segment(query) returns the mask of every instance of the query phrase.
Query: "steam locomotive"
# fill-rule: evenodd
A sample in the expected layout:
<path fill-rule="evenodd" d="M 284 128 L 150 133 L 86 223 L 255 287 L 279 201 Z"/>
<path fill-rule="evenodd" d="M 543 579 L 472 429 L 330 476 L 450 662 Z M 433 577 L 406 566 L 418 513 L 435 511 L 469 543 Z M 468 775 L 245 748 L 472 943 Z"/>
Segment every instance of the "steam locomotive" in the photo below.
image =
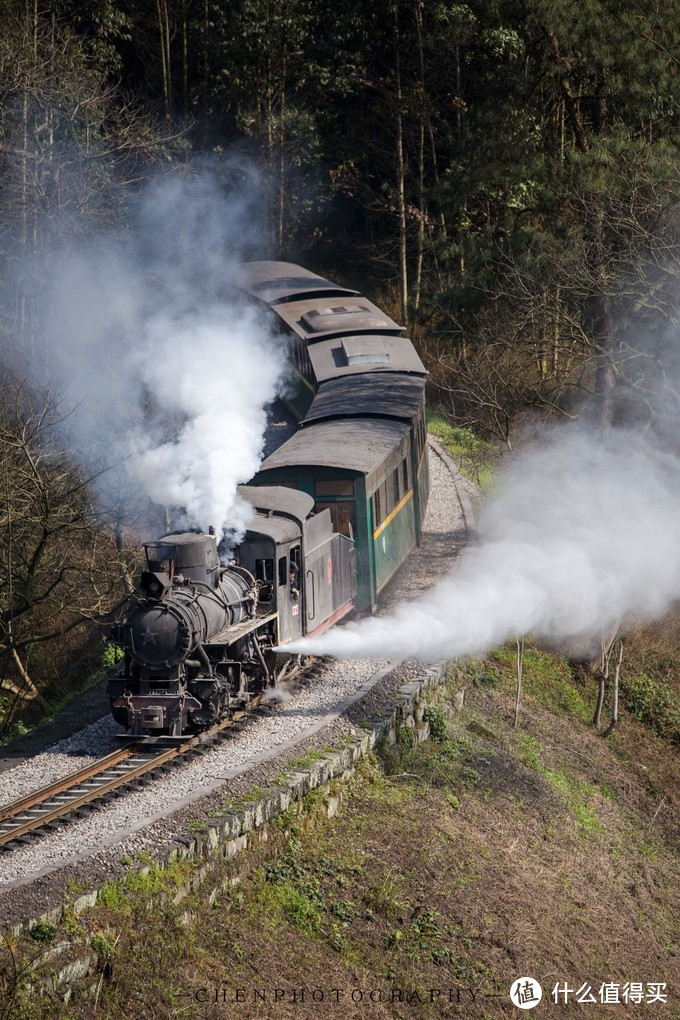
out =
<path fill-rule="evenodd" d="M 172 740 L 207 728 L 225 716 L 247 707 L 253 695 L 276 683 L 291 658 L 273 653 L 273 648 L 307 634 L 318 634 L 354 609 L 354 542 L 333 532 L 329 510 L 313 515 L 314 500 L 305 494 L 283 487 L 239 487 L 239 494 L 254 507 L 244 540 L 235 552 L 238 561 L 222 567 L 214 534 L 173 533 L 145 546 L 146 564 L 138 588 L 112 632 L 112 641 L 125 651 L 121 671 L 109 681 L 108 692 L 114 718 L 135 738 L 154 736 Z"/>
<path fill-rule="evenodd" d="M 114 717 L 135 737 L 181 739 L 248 705 L 253 696 L 275 683 L 290 663 L 273 649 L 305 635 L 316 635 L 354 611 L 373 612 L 382 589 L 420 540 L 429 490 L 425 414 L 425 369 L 402 328 L 358 293 L 287 262 L 252 262 L 241 267 L 239 286 L 246 297 L 267 309 L 287 350 L 293 383 L 283 398 L 298 422 L 298 431 L 264 460 L 252 484 L 238 489 L 254 510 L 233 563 L 221 566 L 215 536 L 191 533 L 169 535 L 146 546 L 146 565 L 139 587 L 113 631 L 112 640 L 125 651 L 122 666 L 107 688 Z"/>

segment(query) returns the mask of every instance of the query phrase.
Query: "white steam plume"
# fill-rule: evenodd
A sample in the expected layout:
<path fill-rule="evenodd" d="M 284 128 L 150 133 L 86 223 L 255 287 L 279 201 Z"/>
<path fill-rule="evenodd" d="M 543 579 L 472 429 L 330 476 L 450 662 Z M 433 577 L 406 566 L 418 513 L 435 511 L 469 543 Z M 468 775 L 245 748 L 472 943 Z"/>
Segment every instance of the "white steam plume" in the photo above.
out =
<path fill-rule="evenodd" d="M 140 378 L 163 408 L 186 417 L 176 436 L 166 442 L 154 442 L 139 424 L 133 431 L 128 470 L 141 483 L 154 504 L 183 508 L 187 523 L 224 528 L 241 533 L 252 514 L 252 507 L 236 497 L 236 485 L 249 480 L 258 470 L 266 421 L 265 405 L 274 398 L 283 368 L 281 352 L 276 350 L 251 309 L 245 308 L 225 319 L 225 307 L 217 306 L 174 322 L 161 315 L 148 324 L 143 343 L 131 359 Z"/>
<path fill-rule="evenodd" d="M 384 657 L 423 660 L 481 654 L 513 637 L 531 633 L 540 639 L 567 640 L 584 650 L 598 648 L 600 637 L 623 619 L 647 620 L 661 616 L 680 595 L 680 460 L 631 432 L 615 432 L 606 443 L 575 428 L 551 431 L 542 447 L 521 454 L 503 477 L 500 495 L 487 506 L 480 522 L 480 542 L 465 549 L 454 572 L 415 603 L 404 603 L 388 616 L 347 625 L 318 638 L 298 642 L 287 650 L 350 657 Z"/>
<path fill-rule="evenodd" d="M 108 506 L 128 504 L 120 516 L 132 522 L 131 508 L 142 493 L 159 506 L 173 509 L 173 525 L 242 531 L 251 511 L 236 495 L 237 484 L 248 481 L 259 467 L 266 422 L 266 407 L 276 396 L 285 367 L 283 343 L 274 340 L 261 312 L 248 304 L 236 288 L 239 261 L 258 240 L 257 219 L 252 207 L 258 189 L 256 180 L 227 195 L 209 174 L 155 182 L 136 200 L 132 220 L 122 237 L 99 236 L 62 256 L 49 297 L 50 325 L 45 349 L 49 381 L 76 410 L 63 424 L 75 451 L 88 466 L 119 466 L 114 490 L 112 470 L 102 473 L 98 492 Z"/>

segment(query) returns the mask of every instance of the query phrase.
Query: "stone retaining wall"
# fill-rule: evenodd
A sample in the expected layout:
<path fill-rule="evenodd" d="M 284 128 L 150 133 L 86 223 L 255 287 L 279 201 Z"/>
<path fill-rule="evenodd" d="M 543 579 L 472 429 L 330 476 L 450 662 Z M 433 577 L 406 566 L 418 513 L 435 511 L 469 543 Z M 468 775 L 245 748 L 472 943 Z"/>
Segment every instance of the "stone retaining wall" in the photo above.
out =
<path fill-rule="evenodd" d="M 217 883 L 216 866 L 221 861 L 232 859 L 255 844 L 266 842 L 268 825 L 285 811 L 304 813 L 307 809 L 305 798 L 315 790 L 323 794 L 323 807 L 329 817 L 335 815 L 342 800 L 342 786 L 369 751 L 382 742 L 395 743 L 400 727 L 412 731 L 414 744 L 426 740 L 431 729 L 423 717 L 428 692 L 443 682 L 446 663 L 439 663 L 424 670 L 421 676 L 403 685 L 382 718 L 367 720 L 365 733 L 347 739 L 347 746 L 337 751 L 329 752 L 305 768 L 294 771 L 288 779 L 265 791 L 255 800 L 225 809 L 219 816 L 202 823 L 187 837 L 177 841 L 153 862 L 156 866 L 167 867 L 179 860 L 193 861 L 195 865 L 185 883 L 153 899 L 154 905 L 169 899 L 176 905 L 193 893 L 199 893 L 204 902 L 213 903 L 224 890 L 225 885 L 233 885 L 238 877 Z M 75 939 L 49 946 L 36 962 L 30 992 L 57 994 L 68 1000 L 71 984 L 101 973 L 103 962 L 91 946 Z M 58 926 L 66 919 L 97 905 L 103 889 L 97 888 L 66 899 L 61 906 L 17 925 L 9 933 L 14 936 L 26 935 L 36 923 L 42 921 Z M 139 869 L 142 874 L 150 872 L 148 867 Z"/>

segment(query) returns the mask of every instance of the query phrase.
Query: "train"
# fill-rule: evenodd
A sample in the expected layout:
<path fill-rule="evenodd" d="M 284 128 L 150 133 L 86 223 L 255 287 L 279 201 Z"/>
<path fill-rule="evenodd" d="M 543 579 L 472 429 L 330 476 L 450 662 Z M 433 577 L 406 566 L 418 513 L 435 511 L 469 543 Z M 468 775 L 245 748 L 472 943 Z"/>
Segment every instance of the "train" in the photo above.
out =
<path fill-rule="evenodd" d="M 244 298 L 263 308 L 287 353 L 291 376 L 282 398 L 297 424 L 293 434 L 264 459 L 256 476 L 238 492 L 253 510 L 244 536 L 226 565 L 221 562 L 216 535 L 188 532 L 166 535 L 145 546 L 146 562 L 138 586 L 112 630 L 111 639 L 123 652 L 120 668 L 107 684 L 113 716 L 134 740 L 182 740 L 249 706 L 252 699 L 280 681 L 291 661 L 279 650 L 302 636 L 315 636 L 350 615 L 374 612 L 382 590 L 421 539 L 429 491 L 425 407 L 426 370 L 403 328 L 358 293 L 291 263 L 262 261 L 242 264 L 236 282 Z"/>

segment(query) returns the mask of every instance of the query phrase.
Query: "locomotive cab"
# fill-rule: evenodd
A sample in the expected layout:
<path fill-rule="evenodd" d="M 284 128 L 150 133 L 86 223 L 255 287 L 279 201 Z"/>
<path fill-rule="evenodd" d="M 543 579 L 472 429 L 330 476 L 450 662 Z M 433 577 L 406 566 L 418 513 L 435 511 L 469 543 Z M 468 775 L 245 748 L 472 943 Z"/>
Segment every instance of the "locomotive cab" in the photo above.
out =
<path fill-rule="evenodd" d="M 292 522 L 273 517 L 257 520 L 257 530 L 249 529 L 239 550 L 239 562 L 252 573 L 258 583 L 260 604 L 278 613 L 278 644 L 286 643 L 302 636 L 302 625 L 304 617 L 304 591 L 301 591 L 299 580 L 301 567 L 301 530 Z"/>

